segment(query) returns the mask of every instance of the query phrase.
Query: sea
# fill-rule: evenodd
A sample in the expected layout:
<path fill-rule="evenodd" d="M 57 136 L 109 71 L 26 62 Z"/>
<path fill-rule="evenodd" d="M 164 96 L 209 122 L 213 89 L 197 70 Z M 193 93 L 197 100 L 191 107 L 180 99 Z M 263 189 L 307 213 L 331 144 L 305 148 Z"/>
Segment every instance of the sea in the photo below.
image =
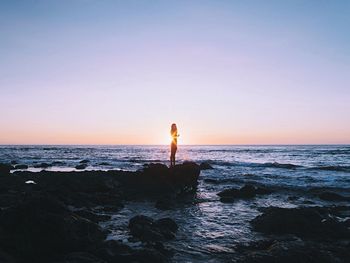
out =
<path fill-rule="evenodd" d="M 117 213 L 108 221 L 100 224 L 111 232 L 108 238 L 120 240 L 134 247 L 141 246 L 141 243 L 131 241 L 127 228 L 128 221 L 133 215 L 142 214 L 155 218 L 172 217 L 180 226 L 176 239 L 165 244 L 174 251 L 173 262 L 226 262 L 237 256 L 237 246 L 262 238 L 260 234 L 253 231 L 249 222 L 261 213 L 262 208 L 270 206 L 286 207 L 334 205 L 331 201 L 324 201 L 314 197 L 311 192 L 315 189 L 324 189 L 350 196 L 350 145 L 193 145 L 179 145 L 176 157 L 176 162 L 193 161 L 199 164 L 205 162 L 210 164 L 214 169 L 201 170 L 198 189 L 194 196 L 175 205 L 174 209 L 163 211 L 157 209 L 152 201 L 127 202 L 123 209 Z M 77 171 L 75 167 L 83 160 L 88 160 L 86 170 L 122 170 L 135 171 L 141 169 L 148 163 L 161 163 L 169 165 L 170 148 L 165 145 L 156 146 L 136 145 L 125 146 L 115 145 L 92 145 L 88 146 L 68 145 L 21 145 L 11 146 L 1 145 L 0 150 L 0 162 L 26 164 L 29 171 L 38 172 L 42 170 L 55 171 Z M 249 200 L 240 200 L 230 203 L 222 203 L 217 195 L 220 191 L 230 188 L 238 188 L 246 184 L 261 185 L 274 190 L 273 194 L 259 197 Z M 43 163 L 49 164 L 47 168 L 38 168 Z M 347 204 L 339 201 L 335 204 Z"/>

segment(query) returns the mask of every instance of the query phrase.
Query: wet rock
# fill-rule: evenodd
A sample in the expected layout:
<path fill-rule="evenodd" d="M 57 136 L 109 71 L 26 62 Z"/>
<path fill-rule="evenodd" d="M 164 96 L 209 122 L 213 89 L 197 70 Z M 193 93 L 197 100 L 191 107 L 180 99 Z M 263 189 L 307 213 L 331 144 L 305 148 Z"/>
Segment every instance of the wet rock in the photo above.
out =
<path fill-rule="evenodd" d="M 64 261 L 61 262 L 63 263 L 107 263 L 107 262 L 103 260 L 98 258 L 94 255 L 90 253 L 86 252 L 75 252 L 71 253 L 66 256 L 65 255 Z"/>
<path fill-rule="evenodd" d="M 8 175 L 13 168 L 14 170 L 14 167 L 13 166 L 8 164 L 4 164 L 0 163 L 0 176 Z"/>
<path fill-rule="evenodd" d="M 216 195 L 220 196 L 220 201 L 225 202 L 231 202 L 237 199 L 247 199 L 255 197 L 257 195 L 270 194 L 272 191 L 266 188 L 262 187 L 256 187 L 248 184 L 239 189 L 233 188 L 224 190 Z"/>
<path fill-rule="evenodd" d="M 336 193 L 327 191 L 326 191 L 319 193 L 318 196 L 321 199 L 327 201 L 346 201 L 350 200 L 350 198 L 348 197 L 346 197 Z"/>
<path fill-rule="evenodd" d="M 34 165 L 35 168 L 47 168 L 51 166 L 50 164 L 46 163 L 42 163 Z"/>
<path fill-rule="evenodd" d="M 133 259 L 137 262 L 143 263 L 147 263 L 151 262 L 158 263 L 168 262 L 168 260 L 166 256 L 159 251 L 155 249 L 150 248 L 146 248 L 139 251 L 133 256 Z"/>
<path fill-rule="evenodd" d="M 172 198 L 165 198 L 167 197 L 160 199 L 155 203 L 155 207 L 158 209 L 163 210 L 169 210 L 173 209 L 176 204 L 174 199 Z"/>
<path fill-rule="evenodd" d="M 178 193 L 195 191 L 197 187 L 198 183 L 198 179 L 200 172 L 199 165 L 192 162 L 186 162 L 182 164 L 175 165 L 175 167 L 169 168 L 163 164 L 150 164 L 138 171 L 138 176 L 128 177 L 127 184 L 135 189 L 135 193 L 141 194 L 154 195 L 162 195 L 171 193 L 176 192 Z"/>
<path fill-rule="evenodd" d="M 215 169 L 207 162 L 202 162 L 199 166 L 200 170 Z"/>
<path fill-rule="evenodd" d="M 0 215 L 0 245 L 6 252 L 10 252 L 20 259 L 26 259 L 27 262 L 46 262 L 60 255 L 76 251 L 84 251 L 89 247 L 101 243 L 105 239 L 105 235 L 98 225 L 86 219 L 80 217 L 66 209 L 64 205 L 49 196 L 37 196 L 23 202 L 13 207 L 3 210 Z"/>
<path fill-rule="evenodd" d="M 106 166 L 111 165 L 107 162 L 102 162 L 100 163 L 99 164 L 99 165 L 104 166 Z"/>
<path fill-rule="evenodd" d="M 293 237 L 282 239 L 274 239 L 255 242 L 246 247 L 239 248 L 239 252 L 244 255 L 243 259 L 237 261 L 241 263 L 272 263 L 281 262 L 292 263 L 296 262 L 307 263 L 326 263 L 347 262 L 347 259 L 350 258 L 350 253 L 347 247 L 341 244 L 327 243 L 324 244 L 308 240 L 308 241 Z"/>
<path fill-rule="evenodd" d="M 328 238 L 350 238 L 350 233 L 346 226 L 328 215 L 328 211 L 320 208 L 311 207 L 289 208 L 270 207 L 263 210 L 263 214 L 258 216 L 251 221 L 254 230 L 270 234 L 294 234 L 303 237 Z"/>
<path fill-rule="evenodd" d="M 28 169 L 28 165 L 22 164 L 17 164 L 19 165 L 15 165 L 14 169 Z"/>
<path fill-rule="evenodd" d="M 90 162 L 89 160 L 85 159 L 83 160 L 82 160 L 78 163 L 82 164 L 86 164 Z"/>
<path fill-rule="evenodd" d="M 86 169 L 87 165 L 85 164 L 78 164 L 80 165 L 76 165 L 75 168 L 75 169 L 80 170 Z"/>
<path fill-rule="evenodd" d="M 124 244 L 119 241 L 113 240 L 108 240 L 103 243 L 101 247 L 97 249 L 96 254 L 101 258 L 108 262 L 131 262 L 133 256 L 136 252 L 128 246 Z"/>
<path fill-rule="evenodd" d="M 175 222 L 175 221 L 170 218 L 163 218 L 156 221 L 155 220 L 155 225 L 161 229 L 165 229 L 163 230 L 167 231 L 169 230 L 174 233 L 178 230 L 178 226 Z"/>
<path fill-rule="evenodd" d="M 98 214 L 85 210 L 78 210 L 73 212 L 83 218 L 85 218 L 93 222 L 98 223 L 100 222 L 109 220 L 111 216 L 107 215 Z"/>
<path fill-rule="evenodd" d="M 11 165 L 15 165 L 19 163 L 18 162 L 14 160 L 12 160 L 11 163 Z"/>
<path fill-rule="evenodd" d="M 173 239 L 178 228 L 176 224 L 173 220 L 169 218 L 165 218 L 155 221 L 151 218 L 143 215 L 138 215 L 130 219 L 128 228 L 129 227 L 131 235 L 144 241 L 157 241 L 164 240 Z"/>
<path fill-rule="evenodd" d="M 145 164 L 145 169 L 148 169 L 156 171 L 164 171 L 168 170 L 168 169 L 167 165 L 160 163 L 148 163 L 150 164 Z"/>

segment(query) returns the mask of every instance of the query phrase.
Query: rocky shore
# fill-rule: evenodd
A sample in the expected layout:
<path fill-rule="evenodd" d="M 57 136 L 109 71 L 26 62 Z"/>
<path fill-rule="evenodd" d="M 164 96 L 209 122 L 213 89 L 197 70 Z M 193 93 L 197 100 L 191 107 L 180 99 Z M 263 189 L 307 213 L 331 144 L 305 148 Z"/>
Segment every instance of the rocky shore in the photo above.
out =
<path fill-rule="evenodd" d="M 179 226 L 174 218 L 167 217 L 155 218 L 142 214 L 133 215 L 125 227 L 130 241 L 142 244 L 136 248 L 131 246 L 120 240 L 108 240 L 109 231 L 101 227 L 101 223 L 106 222 L 119 213 L 128 202 L 146 200 L 154 203 L 154 207 L 160 211 L 174 209 L 178 200 L 185 196 L 194 199 L 199 180 L 200 170 L 213 169 L 205 164 L 200 165 L 188 162 L 171 168 L 161 164 L 148 164 L 141 170 L 133 172 L 120 171 L 40 172 L 16 171 L 16 167 L 10 164 L 0 165 L 0 262 L 38 262 L 67 263 L 110 262 L 171 262 L 175 251 L 167 243 L 178 238 Z M 260 208 L 260 214 L 248 222 L 256 238 L 249 242 L 236 245 L 233 252 L 213 261 L 236 262 L 313 262 L 350 262 L 350 206 L 344 205 L 350 196 L 332 192 L 327 189 L 310 189 L 305 195 L 336 203 L 332 205 L 322 206 L 314 205 L 286 208 L 272 206 Z M 238 188 L 232 187 L 217 193 L 218 198 L 217 202 L 229 206 L 242 201 L 253 202 L 258 198 L 275 194 L 280 194 L 278 189 L 261 185 L 245 184 Z M 214 185 L 216 181 L 207 181 Z"/>
<path fill-rule="evenodd" d="M 147 198 L 155 201 L 160 198 L 174 198 L 179 195 L 195 191 L 200 171 L 199 166 L 193 163 L 185 163 L 170 169 L 160 164 L 150 164 L 142 170 L 134 172 L 118 171 L 50 172 L 44 171 L 37 173 L 23 171 L 9 174 L 11 167 L 7 165 L 0 165 L 0 262 L 139 262 L 166 262 L 171 258 L 172 252 L 165 247 L 162 242 L 174 238 L 177 230 L 177 225 L 171 218 L 164 218 L 157 220 L 140 215 L 136 216 L 129 221 L 130 238 L 139 239 L 143 244 L 143 249 L 134 249 L 118 241 L 106 239 L 108 233 L 100 227 L 99 223 L 110 219 L 111 215 L 118 213 L 126 200 L 141 199 Z"/>

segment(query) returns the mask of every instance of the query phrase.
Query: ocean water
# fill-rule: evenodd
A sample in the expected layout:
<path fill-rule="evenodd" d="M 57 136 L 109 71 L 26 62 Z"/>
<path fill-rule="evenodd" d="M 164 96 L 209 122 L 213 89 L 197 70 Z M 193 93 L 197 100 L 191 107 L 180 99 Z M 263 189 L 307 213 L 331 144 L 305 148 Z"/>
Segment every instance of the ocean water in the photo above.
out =
<path fill-rule="evenodd" d="M 128 241 L 127 223 L 130 218 L 137 214 L 145 214 L 154 218 L 171 217 L 177 222 L 180 228 L 175 240 L 165 243 L 175 251 L 173 262 L 225 262 L 237 256 L 236 251 L 237 244 L 245 243 L 261 238 L 260 234 L 253 231 L 248 222 L 259 214 L 259 208 L 268 206 L 293 207 L 304 205 L 331 205 L 335 203 L 320 200 L 308 193 L 311 188 L 323 188 L 350 196 L 350 145 L 249 146 L 185 146 L 179 145 L 177 156 L 177 162 L 190 161 L 210 163 L 214 169 L 201 171 L 198 190 L 195 195 L 178 203 L 174 209 L 167 211 L 160 211 L 154 207 L 154 202 L 148 201 L 127 203 L 123 209 L 112 217 L 110 221 L 100 224 L 111 231 L 109 238 L 121 240 L 131 246 L 137 246 L 141 244 Z M 169 164 L 168 158 L 170 154 L 168 146 L 0 146 L 0 163 L 8 163 L 15 161 L 20 164 L 27 164 L 30 171 L 39 171 L 43 168 L 35 168 L 36 164 L 45 163 L 52 165 L 45 170 L 58 171 L 73 171 L 81 160 L 89 160 L 87 170 L 108 170 L 113 169 L 134 170 L 141 169 L 145 163 L 158 162 Z M 234 187 L 240 187 L 247 183 L 260 184 L 276 190 L 273 194 L 259 197 L 249 200 L 239 200 L 232 203 L 220 203 L 217 193 L 227 188 Z"/>

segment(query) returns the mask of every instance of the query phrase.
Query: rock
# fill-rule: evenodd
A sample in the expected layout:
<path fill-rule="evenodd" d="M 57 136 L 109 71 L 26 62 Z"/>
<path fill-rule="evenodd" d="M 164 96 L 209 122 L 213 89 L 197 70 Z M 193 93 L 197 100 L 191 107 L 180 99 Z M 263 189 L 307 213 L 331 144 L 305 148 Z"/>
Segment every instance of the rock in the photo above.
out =
<path fill-rule="evenodd" d="M 177 226 L 175 222 L 169 218 L 165 218 L 155 221 L 151 218 L 143 215 L 138 215 L 130 219 L 128 228 L 129 227 L 131 235 L 143 241 L 156 241 L 172 239 L 175 237 L 175 233 L 177 230 Z"/>
<path fill-rule="evenodd" d="M 128 246 L 124 244 L 119 241 L 113 240 L 108 240 L 103 243 L 101 247 L 97 250 L 96 254 L 100 257 L 108 262 L 131 262 L 133 256 L 136 252 Z"/>
<path fill-rule="evenodd" d="M 170 168 L 163 164 L 150 164 L 146 166 L 141 170 L 138 171 L 138 175 L 133 177 L 129 176 L 125 182 L 127 184 L 135 190 L 135 193 L 141 194 L 154 195 L 154 196 L 161 195 L 163 196 L 172 193 L 176 192 L 179 194 L 182 192 L 192 192 L 196 190 L 198 183 L 198 179 L 200 172 L 199 166 L 197 164 L 190 162 L 184 162 L 186 163 L 175 165 L 174 167 Z"/>
<path fill-rule="evenodd" d="M 16 263 L 16 260 L 9 254 L 5 252 L 3 252 L 0 248 L 0 262 L 3 263 Z"/>
<path fill-rule="evenodd" d="M 330 243 L 322 244 L 318 242 L 310 241 L 306 241 L 293 237 L 289 237 L 291 238 L 279 239 L 265 240 L 254 242 L 248 246 L 239 248 L 240 255 L 243 255 L 243 259 L 237 261 L 241 263 L 272 263 L 279 262 L 292 263 L 296 262 L 305 263 L 325 263 L 346 262 L 350 255 L 349 249 L 345 246 L 341 244 Z"/>
<path fill-rule="evenodd" d="M 80 170 L 82 170 L 86 168 L 88 166 L 85 164 L 78 164 L 80 165 L 76 165 L 75 168 L 75 169 Z"/>
<path fill-rule="evenodd" d="M 19 163 L 18 162 L 14 160 L 12 160 L 11 163 L 11 165 L 15 165 Z"/>
<path fill-rule="evenodd" d="M 111 165 L 107 162 L 102 162 L 100 163 L 99 164 L 99 165 L 104 166 L 106 166 Z"/>
<path fill-rule="evenodd" d="M 19 165 L 15 165 L 14 169 L 28 169 L 28 165 L 22 164 L 17 164 Z"/>
<path fill-rule="evenodd" d="M 257 195 L 270 194 L 272 191 L 263 187 L 256 187 L 248 184 L 239 189 L 233 188 L 229 189 L 225 189 L 216 195 L 220 196 L 220 201 L 225 202 L 231 202 L 235 200 L 236 199 L 246 199 L 255 197 Z"/>
<path fill-rule="evenodd" d="M 82 164 L 86 164 L 90 162 L 89 160 L 85 159 L 83 160 L 82 160 L 78 163 Z"/>
<path fill-rule="evenodd" d="M 169 210 L 173 209 L 176 204 L 173 198 L 165 198 L 167 197 L 160 199 L 155 203 L 155 207 L 158 209 L 163 210 Z"/>
<path fill-rule="evenodd" d="M 94 213 L 83 209 L 84 210 L 80 210 L 74 211 L 74 213 L 83 218 L 85 218 L 93 222 L 98 223 L 102 221 L 106 221 L 110 219 L 112 217 L 108 215 L 103 215 Z"/>
<path fill-rule="evenodd" d="M 208 162 L 202 162 L 199 167 L 200 169 L 201 170 L 214 169 Z"/>
<path fill-rule="evenodd" d="M 13 166 L 8 164 L 4 164 L 0 163 L 0 176 L 8 175 L 13 168 L 14 168 Z"/>
<path fill-rule="evenodd" d="M 290 208 L 269 207 L 264 210 L 263 214 L 258 216 L 250 222 L 255 230 L 263 233 L 274 234 L 294 234 L 303 237 L 307 237 L 326 238 L 330 237 L 337 238 L 350 238 L 350 233 L 344 224 L 328 216 L 328 212 L 319 208 L 312 207 Z"/>
<path fill-rule="evenodd" d="M 175 221 L 170 218 L 163 218 L 156 221 L 155 224 L 158 227 L 162 229 L 169 230 L 174 233 L 178 230 L 178 226 L 175 222 Z"/>
<path fill-rule="evenodd" d="M 65 257 L 63 262 L 66 263 L 107 263 L 107 262 L 101 259 L 100 259 L 93 255 L 87 252 L 75 252 L 71 253 L 66 256 Z"/>
<path fill-rule="evenodd" d="M 160 163 L 148 163 L 150 164 L 145 164 L 144 166 L 144 170 L 153 170 L 158 172 L 161 171 L 165 171 L 169 169 L 167 166 L 167 165 Z"/>
<path fill-rule="evenodd" d="M 35 168 L 47 168 L 51 166 L 50 164 L 46 163 L 42 163 L 34 165 Z"/>
<path fill-rule="evenodd" d="M 318 196 L 320 199 L 328 201 L 346 201 L 350 200 L 350 198 L 348 197 L 346 197 L 336 193 L 327 191 L 326 191 L 319 193 Z"/>
<path fill-rule="evenodd" d="M 7 252 L 11 252 L 18 259 L 25 259 L 26 262 L 46 262 L 60 255 L 67 254 L 76 251 L 83 251 L 90 247 L 103 242 L 105 235 L 98 225 L 86 219 L 80 217 L 67 210 L 63 204 L 54 199 L 49 196 L 35 196 L 13 207 L 3 210 L 0 215 L 0 246 Z"/>
<path fill-rule="evenodd" d="M 137 262 L 144 263 L 148 263 L 150 262 L 155 263 L 159 263 L 168 262 L 166 256 L 156 249 L 147 248 L 139 251 L 133 256 L 133 259 Z"/>

